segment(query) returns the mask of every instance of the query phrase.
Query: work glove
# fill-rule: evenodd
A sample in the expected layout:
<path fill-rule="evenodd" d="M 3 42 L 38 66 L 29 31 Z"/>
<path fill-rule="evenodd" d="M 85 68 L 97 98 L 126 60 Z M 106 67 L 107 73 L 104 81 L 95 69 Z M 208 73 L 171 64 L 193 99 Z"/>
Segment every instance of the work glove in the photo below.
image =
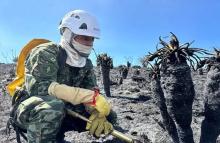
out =
<path fill-rule="evenodd" d="M 106 117 L 102 115 L 99 112 L 95 111 L 91 114 L 91 115 L 89 119 L 91 122 L 92 123 L 87 123 L 86 129 L 90 131 L 88 132 L 92 135 L 96 136 L 97 137 L 101 137 L 99 136 L 103 133 L 106 135 L 110 134 L 113 130 L 113 127 L 111 123 L 107 121 Z"/>
<path fill-rule="evenodd" d="M 94 89 L 94 97 L 92 102 L 86 103 L 85 104 L 85 105 L 89 110 L 91 114 L 89 120 L 93 122 L 89 123 L 87 123 L 86 129 L 89 130 L 90 134 L 97 136 L 95 137 L 100 137 L 100 135 L 104 132 L 105 135 L 110 134 L 113 129 L 113 128 L 112 124 L 107 121 L 106 116 L 108 116 L 110 112 L 111 108 L 110 105 L 104 97 L 100 94 L 98 89 Z"/>
<path fill-rule="evenodd" d="M 99 91 L 95 89 L 94 92 L 94 94 L 92 102 L 88 102 L 83 104 L 87 107 L 86 108 L 90 111 L 91 114 L 95 109 L 100 115 L 104 116 L 108 116 L 110 112 L 111 108 L 109 103 L 107 101 L 103 95 L 99 94 Z"/>
<path fill-rule="evenodd" d="M 52 82 L 49 87 L 48 90 L 49 95 L 54 96 L 67 102 L 69 102 L 75 105 L 82 103 L 84 104 L 86 108 L 90 110 L 91 115 L 90 119 L 92 120 L 92 124 L 91 125 L 87 124 L 87 128 L 89 129 L 91 134 L 94 134 L 98 136 L 99 136 L 104 130 L 106 134 L 110 132 L 111 129 L 112 131 L 112 125 L 106 120 L 106 116 L 108 116 L 111 108 L 110 105 L 104 97 L 100 94 L 98 89 L 91 90 L 75 87 L 68 86 L 64 84 L 60 84 L 56 82 Z"/>
<path fill-rule="evenodd" d="M 94 99 L 94 91 L 92 90 L 85 89 L 77 87 L 72 87 L 64 84 L 60 84 L 56 82 L 52 82 L 49 87 L 48 90 L 49 95 L 54 96 L 65 101 L 74 104 L 72 105 L 77 105 L 83 103 L 92 102 Z"/>

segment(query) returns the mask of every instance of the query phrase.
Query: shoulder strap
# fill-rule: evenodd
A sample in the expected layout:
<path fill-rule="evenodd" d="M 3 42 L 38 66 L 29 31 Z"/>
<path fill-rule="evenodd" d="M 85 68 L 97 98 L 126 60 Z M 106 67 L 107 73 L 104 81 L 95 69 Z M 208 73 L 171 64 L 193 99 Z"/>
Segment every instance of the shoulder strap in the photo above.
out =
<path fill-rule="evenodd" d="M 58 73 L 59 75 L 60 73 L 64 67 L 65 63 L 66 63 L 67 55 L 66 51 L 59 45 L 59 52 L 57 56 L 58 66 L 59 66 Z"/>

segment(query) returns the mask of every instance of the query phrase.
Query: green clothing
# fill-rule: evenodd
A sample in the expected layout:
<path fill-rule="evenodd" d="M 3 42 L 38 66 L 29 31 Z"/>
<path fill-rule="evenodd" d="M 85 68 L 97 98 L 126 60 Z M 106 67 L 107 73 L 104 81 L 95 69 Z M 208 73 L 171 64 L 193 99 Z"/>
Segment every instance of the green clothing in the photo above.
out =
<path fill-rule="evenodd" d="M 61 84 L 65 84 L 69 86 L 79 87 L 89 89 L 93 89 L 97 85 L 92 63 L 88 58 L 85 66 L 81 68 L 68 66 L 65 62 L 65 55 L 64 57 L 64 62 L 61 66 L 58 63 L 59 58 L 57 58 L 63 49 L 57 45 L 52 43 L 46 43 L 48 44 L 43 44 L 33 49 L 27 58 L 26 62 L 25 81 L 25 86 L 27 90 L 31 97 L 25 100 L 18 106 L 17 115 L 17 120 L 22 128 L 27 129 L 27 135 L 29 143 L 49 143 L 56 142 L 56 136 L 60 128 L 62 121 L 65 116 L 64 106 L 65 106 L 63 101 L 52 96 L 48 96 L 48 88 L 51 82 L 55 81 Z"/>
<path fill-rule="evenodd" d="M 23 101 L 19 106 L 17 112 L 17 121 L 20 127 L 27 130 L 27 135 L 28 143 L 55 143 L 56 141 L 56 136 L 59 131 L 60 125 L 61 127 L 61 122 L 65 116 L 64 105 L 64 103 L 60 100 L 52 96 L 33 96 Z"/>
<path fill-rule="evenodd" d="M 97 85 L 95 75 L 93 70 L 93 66 L 91 60 L 87 59 L 86 65 L 84 67 L 80 68 L 76 67 L 72 67 L 66 64 L 62 65 L 62 69 L 59 69 L 57 58 L 59 53 L 59 47 L 52 43 L 48 43 L 50 44 L 44 44 L 34 48 L 30 55 L 27 59 L 26 66 L 26 70 L 25 85 L 27 89 L 27 90 L 31 96 L 36 96 L 38 95 L 43 96 L 48 95 L 48 88 L 51 82 L 55 81 L 61 84 L 65 84 L 71 86 L 84 88 L 89 89 L 91 89 Z M 59 72 L 57 71 L 60 70 Z"/>

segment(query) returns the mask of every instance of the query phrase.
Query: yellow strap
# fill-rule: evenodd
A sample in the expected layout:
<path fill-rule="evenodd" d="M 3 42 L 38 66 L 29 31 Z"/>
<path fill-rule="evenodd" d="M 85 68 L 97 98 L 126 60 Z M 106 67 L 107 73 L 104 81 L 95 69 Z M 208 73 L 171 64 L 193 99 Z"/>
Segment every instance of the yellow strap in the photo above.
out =
<path fill-rule="evenodd" d="M 47 43 L 51 41 L 44 39 L 34 39 L 32 40 L 26 45 L 22 48 L 22 50 L 19 55 L 17 63 L 16 72 L 16 78 L 12 82 L 8 84 L 7 89 L 10 95 L 13 96 L 15 92 L 16 88 L 16 87 L 20 87 L 22 86 L 24 82 L 25 66 L 25 61 L 27 56 L 30 52 L 32 49 L 41 44 Z"/>

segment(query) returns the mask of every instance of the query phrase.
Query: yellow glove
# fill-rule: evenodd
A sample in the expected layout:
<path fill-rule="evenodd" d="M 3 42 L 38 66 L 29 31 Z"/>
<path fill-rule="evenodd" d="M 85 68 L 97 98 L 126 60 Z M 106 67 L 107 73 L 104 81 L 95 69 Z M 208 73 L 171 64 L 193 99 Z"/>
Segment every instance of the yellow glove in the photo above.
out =
<path fill-rule="evenodd" d="M 104 95 L 103 97 L 100 93 L 99 95 L 99 91 L 95 89 L 94 93 L 93 100 L 92 102 L 88 102 L 84 104 L 90 111 L 91 112 L 93 112 L 95 109 L 99 114 L 101 116 L 108 116 L 110 112 L 111 108 L 110 105 L 104 97 Z"/>
<path fill-rule="evenodd" d="M 98 90 L 96 89 L 93 91 L 95 92 L 94 94 L 93 101 L 91 102 L 85 103 L 85 105 L 90 111 L 92 113 L 89 119 L 93 123 L 87 123 L 86 129 L 89 130 L 90 134 L 94 135 L 98 137 L 104 132 L 105 135 L 109 134 L 113 129 L 113 128 L 112 124 L 107 121 L 106 116 L 108 116 L 110 112 L 111 108 L 110 105 L 105 98 L 101 95 L 100 95 Z"/>
<path fill-rule="evenodd" d="M 95 135 L 96 137 L 100 137 L 100 136 L 104 131 L 105 136 L 106 135 L 110 134 L 113 130 L 113 127 L 111 123 L 107 121 L 106 117 L 102 115 L 101 115 L 96 111 L 94 111 L 90 117 L 89 120 L 93 122 L 90 124 L 91 123 L 87 123 L 86 129 L 90 131 L 88 132 L 92 135 Z"/>
<path fill-rule="evenodd" d="M 80 104 L 81 103 L 85 103 L 93 101 L 94 95 L 94 91 L 92 90 L 85 89 L 81 88 L 68 86 L 64 84 L 60 84 L 56 82 L 52 82 L 49 87 L 48 90 L 49 95 L 54 96 L 67 102 L 69 102 L 73 104 L 74 105 Z"/>

